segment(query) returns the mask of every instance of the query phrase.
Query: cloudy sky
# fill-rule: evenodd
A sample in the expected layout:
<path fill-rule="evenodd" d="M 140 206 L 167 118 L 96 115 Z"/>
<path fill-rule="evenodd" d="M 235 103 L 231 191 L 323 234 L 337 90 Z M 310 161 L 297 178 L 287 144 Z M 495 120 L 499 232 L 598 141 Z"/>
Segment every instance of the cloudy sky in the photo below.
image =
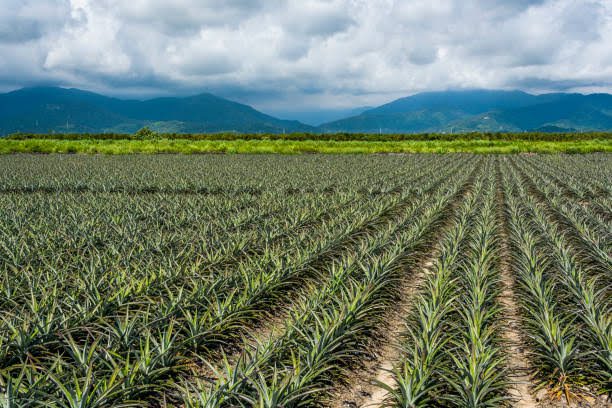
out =
<path fill-rule="evenodd" d="M 340 108 L 374 105 L 421 91 L 464 88 L 499 88 L 543 92 L 547 91 L 612 92 L 612 0 L 287 0 L 0 0 L 0 92 L 32 85 L 53 85 L 83 88 L 117 96 L 144 97 L 163 95 L 183 95 L 209 91 L 271 111 Z"/>

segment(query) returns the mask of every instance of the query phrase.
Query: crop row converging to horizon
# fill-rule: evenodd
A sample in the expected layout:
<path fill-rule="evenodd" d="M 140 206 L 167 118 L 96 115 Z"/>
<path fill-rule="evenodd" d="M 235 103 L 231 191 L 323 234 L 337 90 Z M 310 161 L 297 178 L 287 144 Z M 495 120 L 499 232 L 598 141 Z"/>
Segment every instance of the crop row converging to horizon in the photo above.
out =
<path fill-rule="evenodd" d="M 572 155 L 457 155 L 156 155 L 0 155 L 0 399 L 12 406 L 99 407 L 115 406 L 258 407 L 368 406 L 374 404 L 401 407 L 503 407 L 538 399 L 554 404 L 584 402 L 603 405 L 611 389 L 612 359 L 611 247 L 612 165 L 608 154 Z"/>

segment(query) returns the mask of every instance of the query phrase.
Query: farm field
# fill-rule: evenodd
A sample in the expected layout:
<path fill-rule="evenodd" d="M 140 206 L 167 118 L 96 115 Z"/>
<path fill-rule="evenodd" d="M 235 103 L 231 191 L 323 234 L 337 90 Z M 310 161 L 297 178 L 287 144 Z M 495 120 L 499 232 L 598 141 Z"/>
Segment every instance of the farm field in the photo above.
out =
<path fill-rule="evenodd" d="M 482 155 L 460 153 L 449 155 L 414 154 L 380 155 L 50 155 L 13 154 L 0 156 L 0 401 L 2 407 L 177 407 L 507 407 L 609 406 L 612 383 L 612 160 L 608 154 L 538 155 Z"/>

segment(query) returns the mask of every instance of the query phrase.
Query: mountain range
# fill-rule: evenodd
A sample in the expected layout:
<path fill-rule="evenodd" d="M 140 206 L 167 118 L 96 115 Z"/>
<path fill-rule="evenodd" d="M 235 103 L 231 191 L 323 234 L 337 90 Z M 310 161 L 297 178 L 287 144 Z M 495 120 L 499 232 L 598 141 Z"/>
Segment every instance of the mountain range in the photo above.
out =
<path fill-rule="evenodd" d="M 186 133 L 229 132 L 253 133 L 312 132 L 412 133 L 425 132 L 509 131 L 565 131 L 612 130 L 612 94 L 579 94 L 557 93 L 534 95 L 519 91 L 475 90 L 428 92 L 406 97 L 372 109 L 358 110 L 359 114 L 316 126 L 307 125 L 295 120 L 283 120 L 258 111 L 251 107 L 206 93 L 188 97 L 169 97 L 144 100 L 123 100 L 81 90 L 50 87 L 36 87 L 0 94 L 0 135 L 18 132 L 39 133 L 100 133 L 104 132 L 131 133 L 145 126 L 157 132 Z"/>
<path fill-rule="evenodd" d="M 323 131 L 372 132 L 395 133 L 400 132 L 455 132 L 480 131 L 565 131 L 608 130 L 612 129 L 612 94 L 593 94 L 589 95 L 557 93 L 534 95 L 519 91 L 474 90 L 464 91 L 429 92 L 400 99 L 373 109 L 366 111 L 359 115 L 329 123 L 322 126 Z"/>
<path fill-rule="evenodd" d="M 131 133 L 146 126 L 158 132 L 199 133 L 227 131 L 244 132 L 267 132 L 271 133 L 309 131 L 314 129 L 297 121 L 281 120 L 258 111 L 249 106 L 224 99 L 207 93 L 181 98 L 170 97 L 158 98 L 143 101 L 117 99 L 82 90 L 48 87 L 37 87 L 18 90 L 0 95 L 0 134 L 8 134 L 16 132 L 49 133 L 53 132 L 74 133 L 100 133 L 104 132 Z"/>

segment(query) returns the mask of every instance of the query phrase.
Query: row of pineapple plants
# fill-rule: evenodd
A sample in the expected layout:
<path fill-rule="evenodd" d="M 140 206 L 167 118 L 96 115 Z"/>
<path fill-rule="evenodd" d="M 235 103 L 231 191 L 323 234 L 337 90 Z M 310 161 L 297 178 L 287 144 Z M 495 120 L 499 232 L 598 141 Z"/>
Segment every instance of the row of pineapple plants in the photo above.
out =
<path fill-rule="evenodd" d="M 506 377 L 505 358 L 500 332 L 503 328 L 500 322 L 501 309 L 498 303 L 499 288 L 497 212 L 494 201 L 496 190 L 489 162 L 483 173 L 485 174 L 469 197 L 458 210 L 449 227 L 441 237 L 431 266 L 425 275 L 423 284 L 415 298 L 411 312 L 406 318 L 406 330 L 401 359 L 393 371 L 394 385 L 381 384 L 388 391 L 387 402 L 388 406 L 407 407 L 447 406 L 463 407 L 500 406 L 506 403 L 506 392 L 509 385 Z"/>
<path fill-rule="evenodd" d="M 546 266 L 556 284 L 555 299 L 567 314 L 573 330 L 580 333 L 573 347 L 575 358 L 572 380 L 574 385 L 574 390 L 569 389 L 564 398 L 571 399 L 571 390 L 577 397 L 590 392 L 600 393 L 610 392 L 612 376 L 612 305 L 607 294 L 609 290 L 609 277 L 581 261 L 575 248 L 567 239 L 567 235 L 561 225 L 546 212 L 546 207 L 532 195 L 528 194 L 523 183 L 516 183 L 514 193 L 522 202 L 523 211 L 532 221 L 532 231 L 540 245 L 540 250 L 546 252 Z M 520 180 L 520 175 L 510 170 L 516 178 Z M 586 390 L 579 386 L 585 385 L 591 388 Z"/>

